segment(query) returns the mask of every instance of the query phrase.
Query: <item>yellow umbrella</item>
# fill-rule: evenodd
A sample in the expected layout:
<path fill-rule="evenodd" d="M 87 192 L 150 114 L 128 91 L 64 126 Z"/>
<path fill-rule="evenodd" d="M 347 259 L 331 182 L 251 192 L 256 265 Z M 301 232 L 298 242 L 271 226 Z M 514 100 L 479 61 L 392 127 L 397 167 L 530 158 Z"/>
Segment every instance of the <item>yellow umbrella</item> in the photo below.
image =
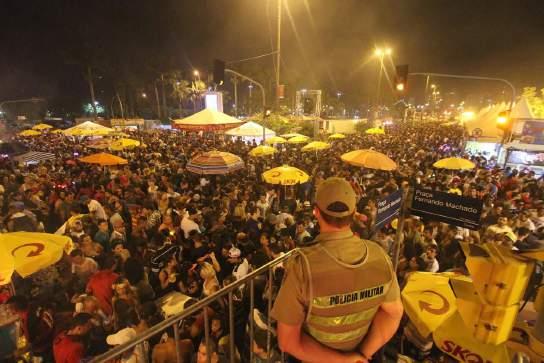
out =
<path fill-rule="evenodd" d="M 394 161 L 384 154 L 370 149 L 364 149 L 360 150 L 357 150 L 346 153 L 341 156 L 341 159 L 345 162 L 351 165 L 380 170 L 391 171 L 396 169 L 397 165 Z"/>
<path fill-rule="evenodd" d="M 94 164 L 98 164 L 102 166 L 116 165 L 127 164 L 128 162 L 127 160 L 108 153 L 99 153 L 87 156 L 86 156 L 79 159 L 81 162 Z"/>
<path fill-rule="evenodd" d="M 309 180 L 309 175 L 303 171 L 297 168 L 286 165 L 271 169 L 263 173 L 262 175 L 265 181 L 270 184 L 289 185 L 293 185 L 306 182 Z"/>
<path fill-rule="evenodd" d="M 130 135 L 124 132 L 120 131 L 113 131 L 108 134 L 108 136 L 119 136 L 125 138 L 129 138 L 130 136 Z"/>
<path fill-rule="evenodd" d="M 56 134 L 62 134 L 64 130 L 60 129 L 54 129 L 56 130 L 52 130 L 51 133 Z"/>
<path fill-rule="evenodd" d="M 128 148 L 132 148 L 140 146 L 140 141 L 132 139 L 126 138 L 122 138 L 112 142 L 110 145 L 110 149 L 118 151 L 121 150 Z"/>
<path fill-rule="evenodd" d="M 461 158 L 455 157 L 446 158 L 439 160 L 433 164 L 434 167 L 443 169 L 456 170 L 471 169 L 475 168 L 475 164 L 469 160 Z"/>
<path fill-rule="evenodd" d="M 289 133 L 280 135 L 282 137 L 287 139 L 299 136 L 306 137 L 307 137 L 307 136 L 297 133 Z"/>
<path fill-rule="evenodd" d="M 405 311 L 413 324 L 421 335 L 425 337 L 434 331 L 446 320 L 457 311 L 456 298 L 449 284 L 449 275 L 445 274 L 438 274 L 422 272 L 414 272 L 409 275 L 405 286 L 401 294 Z"/>
<path fill-rule="evenodd" d="M 296 136 L 291 138 L 287 140 L 287 143 L 292 144 L 298 144 L 307 143 L 309 139 L 309 137 L 302 135 L 300 136 Z"/>
<path fill-rule="evenodd" d="M 6 284 L 11 281 L 11 277 L 14 271 L 15 271 L 24 278 L 59 261 L 64 252 L 69 253 L 72 248 L 72 242 L 70 238 L 65 236 L 43 233 L 21 232 L 0 234 L 0 285 Z"/>
<path fill-rule="evenodd" d="M 42 134 L 41 133 L 35 130 L 30 129 L 22 131 L 18 134 L 19 136 L 28 137 L 38 136 Z"/>
<path fill-rule="evenodd" d="M 344 134 L 338 133 L 336 133 L 331 135 L 330 134 L 329 139 L 344 139 L 346 136 Z"/>
<path fill-rule="evenodd" d="M 319 141 L 314 141 L 304 146 L 301 150 L 305 152 L 312 151 L 318 151 L 328 149 L 332 146 L 331 145 L 327 143 Z"/>
<path fill-rule="evenodd" d="M 255 157 L 267 156 L 272 155 L 277 152 L 277 150 L 270 146 L 262 145 L 254 148 L 249 152 L 249 155 Z"/>
<path fill-rule="evenodd" d="M 44 123 L 40 123 L 32 127 L 33 130 L 43 130 L 53 128 L 53 126 Z"/>
<path fill-rule="evenodd" d="M 281 137 L 278 136 L 274 136 L 269 138 L 264 141 L 268 144 L 281 144 L 286 142 L 287 140 Z"/>
<path fill-rule="evenodd" d="M 384 135 L 385 133 L 384 129 L 376 127 L 368 129 L 364 132 L 367 134 L 376 135 Z"/>

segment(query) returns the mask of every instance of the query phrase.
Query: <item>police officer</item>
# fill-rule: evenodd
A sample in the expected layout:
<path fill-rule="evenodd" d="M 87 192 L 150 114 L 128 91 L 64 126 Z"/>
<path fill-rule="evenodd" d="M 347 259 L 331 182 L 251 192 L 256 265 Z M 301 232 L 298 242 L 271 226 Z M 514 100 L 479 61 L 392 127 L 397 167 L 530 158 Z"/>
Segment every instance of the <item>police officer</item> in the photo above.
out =
<path fill-rule="evenodd" d="M 278 322 L 278 337 L 280 348 L 303 362 L 359 362 L 380 361 L 371 357 L 395 334 L 403 313 L 398 283 L 390 259 L 378 244 L 355 237 L 350 228 L 356 204 L 356 196 L 350 184 L 342 178 L 328 178 L 318 188 L 316 194 L 316 205 L 313 212 L 320 225 L 320 233 L 310 246 L 302 248 L 299 254 L 288 263 L 285 277 L 273 308 L 272 315 Z"/>

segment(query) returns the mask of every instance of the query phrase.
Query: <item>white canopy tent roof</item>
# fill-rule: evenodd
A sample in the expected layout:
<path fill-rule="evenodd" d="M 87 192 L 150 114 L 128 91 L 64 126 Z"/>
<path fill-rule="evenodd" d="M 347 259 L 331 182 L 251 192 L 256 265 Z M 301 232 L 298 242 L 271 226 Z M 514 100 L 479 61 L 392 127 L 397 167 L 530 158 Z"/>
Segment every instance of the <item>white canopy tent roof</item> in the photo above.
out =
<path fill-rule="evenodd" d="M 502 137 L 502 131 L 496 127 L 496 121 L 499 114 L 500 113 L 508 109 L 508 105 L 504 103 L 488 106 L 480 110 L 474 119 L 466 121 L 464 125 L 467 130 L 469 135 L 475 136 L 478 135 L 478 141 L 500 141 Z"/>
<path fill-rule="evenodd" d="M 182 119 L 177 119 L 173 121 L 173 127 L 179 129 L 191 131 L 214 131 L 227 130 L 240 125 L 244 122 L 221 112 L 210 109 L 204 109 L 204 110 Z"/>
<path fill-rule="evenodd" d="M 267 128 L 255 122 L 250 121 L 240 126 L 230 130 L 224 134 L 237 137 L 263 137 L 263 128 L 264 130 L 264 134 L 267 138 L 275 136 L 277 134 L 272 130 Z"/>
<path fill-rule="evenodd" d="M 524 120 L 530 120 L 535 118 L 532 112 L 528 102 L 526 98 L 522 97 L 515 105 L 512 109 L 510 115 L 511 119 Z"/>
<path fill-rule="evenodd" d="M 496 127 L 496 121 L 500 113 L 509 110 L 509 103 L 502 103 L 493 105 L 482 108 L 472 120 L 465 121 L 464 125 L 470 135 L 474 136 L 478 135 L 478 141 L 487 142 L 498 142 L 502 139 L 503 131 Z M 511 109 L 510 116 L 514 123 L 514 132 L 521 132 L 523 121 L 530 120 L 534 120 L 535 118 L 527 100 L 525 97 L 521 97 Z"/>
<path fill-rule="evenodd" d="M 82 135 L 85 136 L 94 132 L 100 131 L 106 133 L 114 131 L 113 129 L 98 124 L 91 121 L 86 121 L 82 123 L 67 129 L 63 131 L 64 134 L 70 136 L 74 135 L 78 136 Z"/>

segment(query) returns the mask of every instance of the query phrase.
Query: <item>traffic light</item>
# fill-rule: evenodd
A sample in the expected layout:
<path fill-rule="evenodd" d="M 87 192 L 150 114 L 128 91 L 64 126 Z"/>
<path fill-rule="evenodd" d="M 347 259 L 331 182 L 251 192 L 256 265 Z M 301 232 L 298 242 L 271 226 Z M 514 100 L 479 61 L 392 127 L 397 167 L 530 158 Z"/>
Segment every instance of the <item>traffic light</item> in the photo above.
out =
<path fill-rule="evenodd" d="M 497 128 L 498 128 L 504 131 L 508 131 L 511 129 L 512 125 L 511 119 L 510 119 L 508 111 L 503 111 L 501 112 L 500 112 L 497 118 L 496 123 Z"/>
<path fill-rule="evenodd" d="M 409 68 L 407 64 L 405 65 L 398 65 L 395 67 L 396 71 L 395 80 L 395 87 L 398 92 L 404 92 L 407 88 L 408 76 Z"/>
<path fill-rule="evenodd" d="M 307 97 L 303 99 L 303 110 L 305 115 L 313 114 L 315 110 L 315 103 L 313 99 L 308 97 Z"/>
<path fill-rule="evenodd" d="M 217 59 L 215 59 L 213 65 L 213 82 L 217 85 L 221 85 L 224 83 L 225 75 L 225 62 L 221 60 Z"/>

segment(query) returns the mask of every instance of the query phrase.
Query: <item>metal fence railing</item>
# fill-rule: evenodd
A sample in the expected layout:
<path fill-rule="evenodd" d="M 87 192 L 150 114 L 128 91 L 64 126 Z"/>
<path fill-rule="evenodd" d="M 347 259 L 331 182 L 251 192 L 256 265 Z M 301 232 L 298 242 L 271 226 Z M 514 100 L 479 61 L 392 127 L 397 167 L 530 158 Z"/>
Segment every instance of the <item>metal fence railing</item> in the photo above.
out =
<path fill-rule="evenodd" d="M 254 290 L 255 279 L 259 276 L 268 273 L 268 283 L 272 285 L 273 277 L 273 267 L 285 261 L 292 256 L 299 253 L 298 249 L 294 249 L 257 269 L 242 278 L 223 288 L 214 294 L 207 297 L 199 301 L 187 308 L 179 314 L 167 318 L 163 321 L 151 327 L 141 334 L 136 339 L 115 347 L 103 354 L 95 357 L 90 361 L 94 363 L 113 362 L 124 354 L 131 351 L 138 345 L 159 334 L 170 328 L 173 330 L 176 350 L 177 363 L 182 363 L 182 354 L 179 342 L 180 342 L 179 324 L 182 320 L 199 312 L 203 311 L 204 321 L 204 337 L 207 348 L 207 352 L 210 352 L 210 324 L 208 314 L 204 309 L 214 302 L 218 301 L 227 295 L 228 297 L 229 348 L 228 360 L 232 363 L 236 362 L 234 342 L 235 340 L 233 297 L 234 292 L 245 284 L 249 285 L 249 336 L 249 362 L 253 362 L 254 323 L 253 314 L 255 299 L 254 294 Z M 270 285 L 267 291 L 267 346 L 268 362 L 270 362 L 271 348 L 271 322 L 270 313 L 272 306 L 272 289 Z M 207 354 L 208 363 L 210 362 L 211 355 Z"/>

